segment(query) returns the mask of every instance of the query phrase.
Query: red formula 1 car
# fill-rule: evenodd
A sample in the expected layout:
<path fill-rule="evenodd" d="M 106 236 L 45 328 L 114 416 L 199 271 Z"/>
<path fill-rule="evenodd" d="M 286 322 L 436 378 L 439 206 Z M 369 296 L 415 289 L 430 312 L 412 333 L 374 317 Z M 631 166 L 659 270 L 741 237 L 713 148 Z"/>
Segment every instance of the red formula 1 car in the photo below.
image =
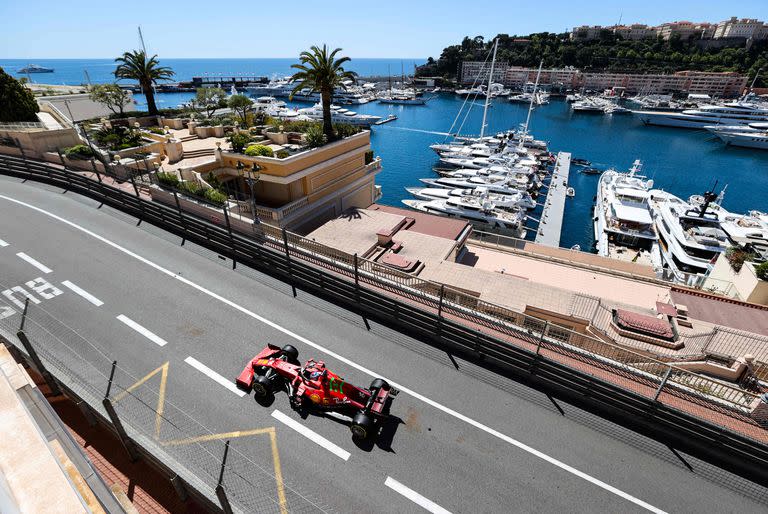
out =
<path fill-rule="evenodd" d="M 324 362 L 311 359 L 301 366 L 298 360 L 298 350 L 289 344 L 282 348 L 269 344 L 250 361 L 236 380 L 237 387 L 246 391 L 252 390 L 258 398 L 267 398 L 280 389 L 287 388 L 292 406 L 299 408 L 312 407 L 349 413 L 352 419 L 351 430 L 354 437 L 364 439 L 373 434 L 376 422 L 387 418 L 390 400 L 399 393 L 382 379 L 378 378 L 373 381 L 368 389 L 356 387 L 325 367 Z"/>

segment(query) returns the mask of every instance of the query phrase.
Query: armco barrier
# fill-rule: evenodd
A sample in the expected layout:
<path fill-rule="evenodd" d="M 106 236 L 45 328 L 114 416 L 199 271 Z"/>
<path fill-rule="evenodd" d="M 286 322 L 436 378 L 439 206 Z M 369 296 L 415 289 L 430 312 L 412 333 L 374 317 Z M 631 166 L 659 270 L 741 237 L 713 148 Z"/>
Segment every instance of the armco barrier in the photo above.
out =
<path fill-rule="evenodd" d="M 212 250 L 239 263 L 280 278 L 297 287 L 333 301 L 353 311 L 419 337 L 430 344 L 447 349 L 604 416 L 613 421 L 762 484 L 768 486 L 768 431 L 748 416 L 744 409 L 759 399 L 754 394 L 672 367 L 584 334 L 577 334 L 504 308 L 467 299 L 467 295 L 393 271 L 377 263 L 341 255 L 333 260 L 324 249 L 308 247 L 300 236 L 286 234 L 284 246 L 281 231 L 265 224 L 263 244 L 191 215 L 140 198 L 57 166 L 11 157 L 0 157 L 0 173 L 45 182 L 89 196 Z M 724 388 L 722 398 L 710 394 L 714 385 Z"/>

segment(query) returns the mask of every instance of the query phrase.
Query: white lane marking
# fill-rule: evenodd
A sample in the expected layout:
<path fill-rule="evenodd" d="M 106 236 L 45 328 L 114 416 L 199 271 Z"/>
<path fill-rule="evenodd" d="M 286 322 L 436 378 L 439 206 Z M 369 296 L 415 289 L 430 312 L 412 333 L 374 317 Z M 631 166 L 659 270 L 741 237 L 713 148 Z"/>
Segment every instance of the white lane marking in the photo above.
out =
<path fill-rule="evenodd" d="M 100 300 L 86 291 L 75 284 L 68 280 L 64 280 L 62 284 L 97 307 L 102 305 L 105 303 Z"/>
<path fill-rule="evenodd" d="M 385 482 L 385 485 L 409 499 L 431 513 L 438 514 L 451 514 L 449 511 L 413 490 L 394 479 L 388 476 Z"/>
<path fill-rule="evenodd" d="M 185 362 L 213 380 L 239 396 L 243 397 L 247 394 L 236 387 L 233 381 L 227 379 L 206 366 L 192 357 L 185 358 Z"/>
<path fill-rule="evenodd" d="M 183 277 L 77 224 L 38 207 L 1 194 L 1 198 L 44 214 L 82 232 L 147 265 L 168 276 L 173 278 L 261 322 L 356 369 L 373 377 L 381 377 L 401 391 L 476 428 L 546 461 L 607 491 L 608 491 L 656 514 L 666 514 L 666 512 L 647 503 L 567 464 L 537 450 L 498 431 L 438 403 L 398 383 L 370 370 L 283 327 L 214 292 Z"/>
<path fill-rule="evenodd" d="M 9 243 L 1 239 L 0 240 L 0 247 L 5 247 L 9 246 Z"/>
<path fill-rule="evenodd" d="M 141 325 L 128 317 L 122 314 L 117 316 L 117 319 L 122 322 L 126 325 L 147 338 L 161 347 L 166 345 L 167 341 L 158 336 Z"/>
<path fill-rule="evenodd" d="M 46 266 L 35 259 L 26 254 L 22 252 L 15 254 L 23 260 L 27 262 L 38 269 L 42 272 L 47 274 L 52 272 L 52 270 Z"/>
<path fill-rule="evenodd" d="M 272 411 L 272 417 L 283 423 L 287 426 L 344 460 L 347 461 L 352 454 L 315 432 L 278 410 Z"/>

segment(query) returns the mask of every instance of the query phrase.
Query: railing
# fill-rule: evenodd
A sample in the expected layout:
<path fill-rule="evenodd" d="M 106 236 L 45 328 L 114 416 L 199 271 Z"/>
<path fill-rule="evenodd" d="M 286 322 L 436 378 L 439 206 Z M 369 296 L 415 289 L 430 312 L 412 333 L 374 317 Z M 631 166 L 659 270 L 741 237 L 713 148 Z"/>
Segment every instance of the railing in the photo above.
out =
<path fill-rule="evenodd" d="M 58 167 L 12 157 L 0 157 L 0 169 L 3 173 L 51 183 L 88 195 L 249 266 L 285 279 L 294 286 L 331 298 L 352 310 L 416 334 L 427 341 L 492 366 L 522 374 L 541 387 L 617 420 L 630 416 L 632 427 L 664 439 L 680 448 L 749 476 L 765 476 L 755 471 L 768 465 L 768 430 L 750 417 L 751 411 L 761 404 L 757 394 L 679 368 L 600 339 L 483 300 L 452 288 L 415 277 L 263 224 L 260 239 L 254 240 L 175 209 L 145 200 Z M 723 445 L 711 445 L 715 432 Z"/>
<path fill-rule="evenodd" d="M 26 130 L 43 130 L 46 128 L 42 122 L 0 122 L 0 131 L 7 130 L 7 131 Z"/>

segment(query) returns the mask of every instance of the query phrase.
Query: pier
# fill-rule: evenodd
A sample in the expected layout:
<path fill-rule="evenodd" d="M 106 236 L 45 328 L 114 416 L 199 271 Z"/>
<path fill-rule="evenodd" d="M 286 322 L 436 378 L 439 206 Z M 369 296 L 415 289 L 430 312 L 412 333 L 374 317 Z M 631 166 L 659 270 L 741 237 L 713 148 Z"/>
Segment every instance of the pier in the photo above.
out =
<path fill-rule="evenodd" d="M 559 152 L 557 158 L 540 221 L 535 240 L 536 243 L 559 248 L 565 204 L 570 168 L 571 154 L 567 152 Z"/>

